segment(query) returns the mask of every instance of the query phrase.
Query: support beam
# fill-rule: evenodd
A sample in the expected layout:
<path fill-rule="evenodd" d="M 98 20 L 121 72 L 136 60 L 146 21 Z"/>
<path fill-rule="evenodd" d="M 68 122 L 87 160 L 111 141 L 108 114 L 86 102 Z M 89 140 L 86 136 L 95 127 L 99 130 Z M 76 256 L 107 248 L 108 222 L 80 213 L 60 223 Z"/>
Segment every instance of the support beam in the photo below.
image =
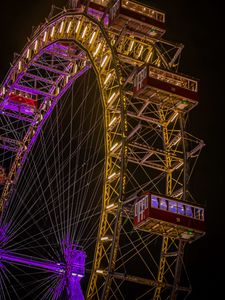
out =
<path fill-rule="evenodd" d="M 4 250 L 0 250 L 0 261 L 2 262 L 6 262 L 24 265 L 29 267 L 33 267 L 42 269 L 47 270 L 51 272 L 58 273 L 58 274 L 65 273 L 65 265 L 61 263 L 48 262 L 42 261 L 36 261 L 31 258 L 25 257 L 21 257 L 5 251 Z"/>

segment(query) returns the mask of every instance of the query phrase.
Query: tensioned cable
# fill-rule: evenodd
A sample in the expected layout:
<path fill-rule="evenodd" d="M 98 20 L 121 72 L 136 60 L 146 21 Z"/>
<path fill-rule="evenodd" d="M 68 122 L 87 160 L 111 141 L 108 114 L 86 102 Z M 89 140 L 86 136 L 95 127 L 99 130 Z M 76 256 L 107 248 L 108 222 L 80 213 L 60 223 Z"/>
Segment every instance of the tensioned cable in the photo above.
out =
<path fill-rule="evenodd" d="M 88 172 L 88 170 L 84 170 L 83 172 L 83 176 L 84 175 L 89 173 L 88 180 L 89 182 L 91 177 L 91 172 Z M 92 214 L 93 213 L 93 209 L 92 211 L 91 209 L 84 212 L 85 214 L 85 220 L 89 219 L 88 218 L 88 212 L 89 210 Z M 94 199 L 90 199 L 89 205 L 91 208 L 91 203 L 93 202 L 95 197 L 91 197 Z M 91 158 L 92 164 L 93 166 L 95 161 L 96 163 L 96 160 L 94 160 L 94 155 L 92 159 Z M 90 150 L 88 154 L 88 152 L 86 152 L 85 157 L 90 156 Z M 101 176 L 99 176 L 98 182 L 101 183 Z M 73 218 L 71 216 L 70 223 L 71 225 L 72 223 Z M 31 180 L 26 183 L 28 186 Z M 33 174 L 37 173 L 34 169 Z M 46 202 L 46 206 L 48 204 L 47 200 Z M 96 221 L 96 226 L 98 222 L 99 221 Z M 16 214 L 16 211 L 14 211 L 14 214 Z M 98 138 L 99 141 L 102 139 Z M 93 207 L 96 209 L 97 206 Z M 48 213 L 51 214 L 50 210 Z M 71 154 L 71 149 L 70 151 L 70 156 Z M 69 162 L 71 165 L 71 160 Z M 81 186 L 80 188 L 80 193 L 81 191 Z M 43 187 L 42 189 L 42 194 L 43 192 Z M 54 197 L 52 193 L 52 198 Z M 93 144 L 93 140 L 92 138 L 92 142 Z M 95 143 L 95 147 L 97 147 L 96 145 Z M 70 173 L 71 174 L 72 174 L 71 170 Z M 99 211 L 97 214 L 99 215 Z M 94 152 L 96 152 L 95 149 Z M 88 192 L 84 193 L 87 194 L 87 193 Z M 96 194 L 94 193 L 93 193 L 94 195 Z M 37 170 L 37 165 L 36 168 Z M 39 181 L 40 183 L 40 178 Z M 49 179 L 49 176 L 48 177 Z M 82 184 L 81 185 L 82 187 Z M 25 192 L 24 193 L 25 195 Z M 60 207 L 60 204 L 59 205 Z M 65 229 L 65 226 L 64 227 Z M 88 239 L 87 240 L 88 242 Z M 93 240 L 94 242 L 94 239 Z"/>
<path fill-rule="evenodd" d="M 24 219 L 27 217 L 25 216 L 24 215 L 22 219 L 20 219 L 20 222 L 23 222 L 23 219 Z M 13 232 L 14 235 L 16 235 L 16 229 L 14 229 Z M 17 222 L 16 225 L 18 228 L 19 224 Z M 42 205 L 41 210 L 43 206 L 44 208 L 44 205 Z M 54 196 L 54 195 L 53 194 L 53 196 Z M 59 196 L 60 196 L 60 195 L 59 194 Z M 29 204 L 29 203 L 28 202 L 28 204 Z M 34 216 L 35 216 L 35 215 L 34 214 Z M 19 229 L 17 229 L 17 230 L 18 230 Z M 11 237 L 12 239 L 12 236 Z"/>
<path fill-rule="evenodd" d="M 75 155 L 76 153 L 76 149 L 75 149 L 72 155 Z M 53 181 L 55 177 L 53 177 L 52 180 Z M 33 188 L 33 187 L 34 186 L 30 187 Z M 15 212 L 14 209 L 13 211 Z M 12 203 L 14 203 L 13 201 Z M 66 164 L 65 165 L 66 167 Z M 51 182 L 50 181 L 50 183 L 51 183 Z M 25 195 L 25 192 L 24 193 Z M 23 195 L 22 194 L 22 196 L 23 196 Z M 32 201 L 32 198 L 31 199 Z M 16 202 L 16 204 L 17 204 L 17 203 Z M 12 220 L 12 217 L 11 218 Z"/>
<path fill-rule="evenodd" d="M 4 248 L 8 250 L 12 249 L 16 247 L 19 250 L 23 249 L 23 246 L 25 249 L 29 249 L 33 247 L 36 247 L 36 245 L 31 247 L 30 244 L 30 238 L 32 237 L 28 237 L 28 238 L 21 241 L 18 241 L 13 244 L 10 244 L 10 246 Z M 41 236 L 43 233 L 47 239 L 51 234 L 51 232 L 50 234 L 47 228 L 46 230 L 38 233 L 32 236 L 33 240 L 34 238 L 37 243 L 42 237 Z M 89 210 L 92 212 L 92 216 L 99 216 L 101 212 L 101 207 L 99 206 L 96 207 L 97 212 L 94 215 L 93 213 L 93 209 Z M 82 222 L 87 221 L 90 217 L 90 216 L 88 211 L 82 214 L 87 214 L 88 215 L 79 220 Z M 88 241 L 88 236 L 86 236 L 86 239 L 82 238 L 81 242 L 85 249 L 85 243 L 84 245 L 85 240 Z M 73 226 L 74 226 L 79 223 L 76 220 L 75 222 L 70 225 Z M 91 236 L 91 232 L 90 230 L 90 234 Z M 75 217 L 74 217 L 75 219 L 77 218 Z M 26 228 L 29 229 L 29 228 L 30 227 Z M 61 230 L 61 228 L 58 229 Z M 42 246 L 44 246 L 43 244 Z M 93 231 L 93 228 L 92 229 Z M 19 246 L 20 245 L 22 246 Z"/>
<path fill-rule="evenodd" d="M 124 281 L 120 282 L 119 286 L 117 283 L 114 279 L 114 277 L 112 280 L 114 284 L 116 287 L 115 289 L 114 285 L 112 289 L 111 287 L 111 291 L 112 295 L 108 298 L 111 299 L 118 299 L 125 300 L 124 296 L 123 296 L 121 291 L 120 288 L 122 286 L 123 282 Z M 119 299 L 116 295 L 116 292 L 120 293 L 119 294 Z"/>
<path fill-rule="evenodd" d="M 130 250 L 129 250 L 123 255 L 123 263 L 124 265 L 133 258 L 134 258 L 137 256 L 141 259 L 143 263 L 151 275 L 152 275 L 154 279 L 155 277 L 151 270 L 146 261 L 146 258 L 142 256 L 139 250 L 143 250 L 143 244 L 145 249 L 147 249 L 147 246 L 151 244 L 153 241 L 151 240 L 147 241 L 148 239 L 146 236 L 145 242 L 138 234 L 138 238 L 134 242 L 131 238 L 124 229 L 123 231 L 124 233 L 128 240 L 129 240 Z M 156 263 L 154 259 L 151 254 L 151 257 L 154 263 Z M 126 259 L 124 259 L 127 255 L 129 257 Z M 134 243 L 137 242 L 136 244 Z"/>

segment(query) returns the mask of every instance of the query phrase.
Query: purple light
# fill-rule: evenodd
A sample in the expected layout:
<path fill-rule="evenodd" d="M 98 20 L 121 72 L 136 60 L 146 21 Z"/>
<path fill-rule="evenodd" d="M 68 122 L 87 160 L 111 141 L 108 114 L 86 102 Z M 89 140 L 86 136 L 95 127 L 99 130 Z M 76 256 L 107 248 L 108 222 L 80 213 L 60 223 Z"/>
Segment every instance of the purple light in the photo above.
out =
<path fill-rule="evenodd" d="M 78 249 L 78 246 L 71 243 L 70 239 L 69 234 L 67 234 L 65 240 L 62 241 L 62 245 L 64 256 L 66 263 L 66 271 L 67 291 L 68 299 L 71 300 L 84 300 L 84 298 L 80 283 L 81 278 L 84 276 L 85 270 L 85 263 L 86 253 L 83 251 Z"/>
<path fill-rule="evenodd" d="M 89 7 L 88 10 L 88 14 L 92 16 L 96 19 L 98 20 L 102 18 L 104 14 L 103 12 Z M 109 24 L 109 18 L 108 14 L 107 14 L 104 19 L 104 23 L 107 27 Z"/>
<path fill-rule="evenodd" d="M 9 111 L 3 110 L 5 111 L 1 111 L 0 109 L 0 114 L 2 114 L 6 116 L 18 119 L 22 121 L 29 122 L 27 123 L 32 123 L 33 121 L 33 119 L 27 117 L 19 114 L 15 114 Z"/>
<path fill-rule="evenodd" d="M 56 263 L 50 262 L 40 261 L 36 261 L 31 258 L 23 257 L 18 256 L 4 250 L 0 250 L 0 260 L 3 261 L 9 262 L 26 265 L 27 266 L 39 268 L 47 270 L 51 272 L 60 273 L 65 273 L 65 266 L 60 266 Z"/>
<path fill-rule="evenodd" d="M 90 67 L 90 65 L 87 65 L 72 77 L 71 78 L 67 85 L 66 85 L 54 99 L 50 107 L 43 117 L 43 119 L 38 126 L 35 133 L 30 142 L 27 149 L 24 153 L 21 161 L 20 166 L 17 170 L 16 178 L 14 182 L 16 183 L 17 180 L 19 176 L 23 166 L 26 160 L 27 156 L 36 140 L 41 130 L 43 125 L 48 118 L 51 114 L 58 101 L 73 83 L 76 79 L 84 74 Z"/>
<path fill-rule="evenodd" d="M 9 225 L 10 224 L 5 224 L 7 225 L 1 225 L 0 230 L 0 244 L 3 244 L 7 242 L 8 241 L 7 232 Z"/>
<path fill-rule="evenodd" d="M 22 147 L 18 150 L 17 155 L 22 157 L 20 164 L 17 168 L 16 175 L 14 181 L 16 183 L 24 163 L 25 163 L 27 156 L 36 140 L 45 122 L 52 112 L 55 106 L 59 100 L 77 78 L 83 74 L 89 69 L 91 65 L 87 65 L 72 77 L 71 75 L 69 82 L 61 90 L 58 96 L 24 86 L 20 86 L 18 83 L 24 74 L 23 72 L 19 75 L 14 83 L 10 85 L 11 74 L 14 69 L 13 67 L 4 84 L 8 93 L 1 104 L 2 109 L 6 109 L 18 113 L 24 113 L 27 117 L 34 116 L 34 121 L 31 122 L 33 126 L 37 126 L 28 145 L 26 150 Z M 80 250 L 67 239 L 63 246 L 64 263 L 58 263 L 50 261 L 39 260 L 35 258 L 21 256 L 5 250 L 1 248 L 7 241 L 6 231 L 9 229 L 0 225 L 0 268 L 4 268 L 4 262 L 23 265 L 44 270 L 55 273 L 59 276 L 59 282 L 54 291 L 53 299 L 58 299 L 64 290 L 66 289 L 68 297 L 68 300 L 84 300 L 84 296 L 80 284 L 81 279 L 84 277 L 85 271 L 85 261 L 86 255 L 84 251 Z M 33 95 L 40 95 L 45 96 L 48 100 L 50 96 L 52 100 L 51 106 L 43 116 L 42 121 L 37 125 L 35 124 L 36 120 L 36 112 L 34 108 L 23 104 L 18 104 L 10 101 L 8 94 L 14 89 L 22 90 Z M 15 116 L 20 119 L 25 117 L 19 115 L 19 114 Z M 6 112 L 2 111 L 0 112 L 4 114 Z M 38 56 L 34 59 L 38 60 Z"/>
<path fill-rule="evenodd" d="M 4 268 L 4 262 L 8 262 L 8 263 L 25 265 L 31 267 L 42 269 L 58 274 L 60 279 L 58 284 L 54 291 L 53 299 L 57 300 L 66 288 L 68 300 L 84 300 L 84 296 L 81 288 L 80 281 L 84 277 L 85 269 L 85 263 L 86 253 L 82 250 L 78 249 L 78 246 L 71 243 L 68 234 L 66 238 L 62 243 L 64 257 L 65 261 L 64 263 L 60 263 L 35 259 L 31 257 L 26 257 L 20 256 L 0 248 L 0 268 Z M 0 242 L 3 243 L 6 241 L 6 232 L 9 226 L 0 227 Z"/>
<path fill-rule="evenodd" d="M 12 102 L 9 102 L 4 105 L 4 109 L 8 109 L 12 111 L 23 113 L 27 115 L 33 115 L 35 110 L 34 109 L 33 107 L 28 107 L 30 106 L 20 104 L 16 104 Z"/>
<path fill-rule="evenodd" d="M 69 279 L 69 285 L 67 289 L 67 292 L 69 300 L 84 300 L 84 296 L 80 285 L 80 279 L 82 278 L 76 277 L 71 276 Z"/>
<path fill-rule="evenodd" d="M 67 268 L 67 271 L 69 275 L 74 277 L 75 276 L 82 277 L 84 276 L 85 268 L 84 270 L 86 254 L 81 250 L 77 249 L 77 245 L 73 245 L 70 241 L 68 234 L 66 238 L 62 243 L 63 250 L 64 252 L 64 256 L 68 270 Z"/>
<path fill-rule="evenodd" d="M 14 147 L 12 147 L 5 145 L 0 145 L 0 148 L 7 150 L 7 151 L 16 152 L 18 148 Z"/>

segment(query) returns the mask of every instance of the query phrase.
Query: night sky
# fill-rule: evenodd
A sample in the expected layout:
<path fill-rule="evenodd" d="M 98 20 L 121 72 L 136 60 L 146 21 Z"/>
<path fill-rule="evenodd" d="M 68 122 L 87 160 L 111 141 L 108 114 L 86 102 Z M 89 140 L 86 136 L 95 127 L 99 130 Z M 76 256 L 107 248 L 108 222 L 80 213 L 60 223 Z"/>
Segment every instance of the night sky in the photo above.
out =
<path fill-rule="evenodd" d="M 225 209 L 224 198 L 224 153 L 222 143 L 225 129 L 224 122 L 225 116 L 223 91 L 225 86 L 222 74 L 223 68 L 223 63 L 222 28 L 222 7 L 214 6 L 206 1 L 186 0 L 169 0 L 149 1 L 145 0 L 144 2 L 161 9 L 166 12 L 166 25 L 167 31 L 165 38 L 174 42 L 183 43 L 185 47 L 182 54 L 179 72 L 195 77 L 200 80 L 200 96 L 199 105 L 190 113 L 189 124 L 189 132 L 205 141 L 206 145 L 201 154 L 194 173 L 190 189 L 194 196 L 206 205 L 206 223 L 207 229 L 206 236 L 189 247 L 185 255 L 188 262 L 187 266 L 193 288 L 193 293 L 189 299 L 224 299 L 224 296 L 218 297 L 219 293 L 224 294 L 223 289 L 225 241 L 225 221 L 224 213 Z M 14 52 L 20 53 L 31 33 L 32 26 L 36 26 L 48 16 L 52 3 L 61 7 L 66 4 L 66 0 L 21 0 L 19 1 L 1 1 L 0 35 L 1 39 L 0 46 L 0 80 L 2 81 L 8 70 L 13 59 Z"/>

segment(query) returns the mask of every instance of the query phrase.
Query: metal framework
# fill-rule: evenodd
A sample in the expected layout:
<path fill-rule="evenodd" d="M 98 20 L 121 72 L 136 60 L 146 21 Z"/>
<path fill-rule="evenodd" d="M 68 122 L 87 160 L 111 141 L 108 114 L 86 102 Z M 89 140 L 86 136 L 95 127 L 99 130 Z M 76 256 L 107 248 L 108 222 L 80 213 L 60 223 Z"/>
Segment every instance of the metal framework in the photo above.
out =
<path fill-rule="evenodd" d="M 187 241 L 163 235 L 160 255 L 151 252 L 150 242 L 156 237 L 150 233 L 142 233 L 132 227 L 133 218 L 132 211 L 135 197 L 147 190 L 165 194 L 184 201 L 193 200 L 188 190 L 188 186 L 193 167 L 205 143 L 185 131 L 188 112 L 197 104 L 197 100 L 186 96 L 187 104 L 182 104 L 183 99 L 175 89 L 180 86 L 188 93 L 198 94 L 198 83 L 195 79 L 180 75 L 176 71 L 183 45 L 171 43 L 161 38 L 165 31 L 154 24 L 152 34 L 147 35 L 144 24 L 139 23 L 139 27 L 135 27 L 138 22 L 134 16 L 125 14 L 126 10 L 142 13 L 145 17 L 164 24 L 165 14 L 131 1 L 122 1 L 92 0 L 75 3 L 71 2 L 71 8 L 62 11 L 38 27 L 9 72 L 0 89 L 0 111 L 2 119 L 1 124 L 0 148 L 6 153 L 10 152 L 12 159 L 9 167 L 4 166 L 6 174 L 0 202 L 0 211 L 6 210 L 9 202 L 28 154 L 31 150 L 43 125 L 62 96 L 75 80 L 92 67 L 97 77 L 104 110 L 105 142 L 105 169 L 101 216 L 91 274 L 85 299 L 108 299 L 114 288 L 115 294 L 120 295 L 120 285 L 128 282 L 147 287 L 150 292 L 148 297 L 156 300 L 163 299 L 175 299 L 179 293 L 189 294 L 191 290 L 190 285 L 184 286 L 181 281 L 184 247 Z M 141 73 L 146 65 L 150 65 L 148 76 L 162 83 L 169 83 L 173 88 L 170 92 L 153 85 L 136 93 L 135 86 L 141 82 Z M 125 11 L 120 23 L 110 23 L 110 10 L 119 3 Z M 130 274 L 123 272 L 123 267 L 133 263 L 137 258 L 147 269 L 146 273 L 131 268 Z M 0 251 L 0 259 L 13 261 L 12 257 Z M 153 260 L 154 270 L 148 266 Z M 133 236 L 128 232 L 132 230 Z"/>

